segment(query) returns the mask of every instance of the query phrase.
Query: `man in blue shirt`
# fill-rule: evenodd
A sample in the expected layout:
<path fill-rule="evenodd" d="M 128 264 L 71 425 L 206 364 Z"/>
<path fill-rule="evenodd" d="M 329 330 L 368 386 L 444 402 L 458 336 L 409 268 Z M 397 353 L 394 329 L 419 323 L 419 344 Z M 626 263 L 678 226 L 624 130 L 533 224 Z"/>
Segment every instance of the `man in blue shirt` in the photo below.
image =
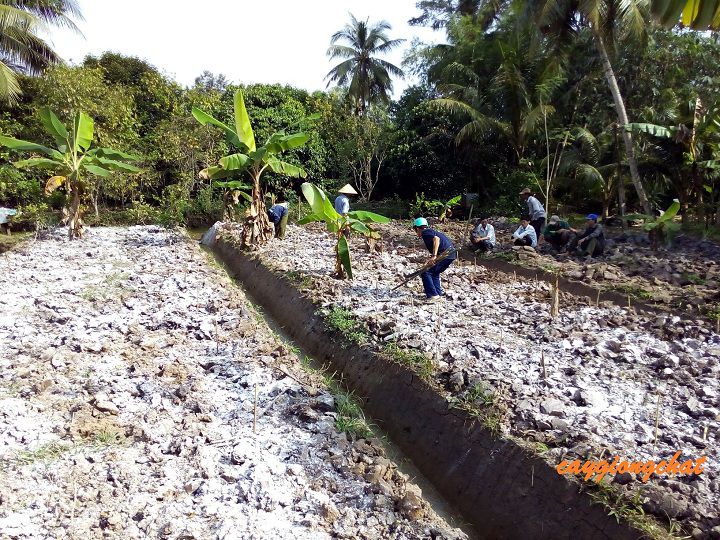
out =
<path fill-rule="evenodd" d="M 448 257 L 435 264 L 421 274 L 421 276 L 426 296 L 428 302 L 434 302 L 439 300 L 444 294 L 440 282 L 440 274 L 448 268 L 457 257 L 457 252 L 449 238 L 442 233 L 429 228 L 427 220 L 421 217 L 415 219 L 413 228 L 419 238 L 421 238 L 430 252 L 431 256 L 427 263 L 434 263 L 439 255 L 447 250 L 453 251 Z"/>
<path fill-rule="evenodd" d="M 353 187 L 349 184 L 347 184 L 338 191 L 339 195 L 336 198 L 334 202 L 334 207 L 337 212 L 342 215 L 347 215 L 350 210 L 350 203 L 349 196 L 357 195 L 357 193 Z"/>
<path fill-rule="evenodd" d="M 520 192 L 520 196 L 525 200 L 528 206 L 529 220 L 530 224 L 535 230 L 536 241 L 538 240 L 545 223 L 546 217 L 546 213 L 542 204 L 532 193 L 531 188 L 525 188 Z"/>
<path fill-rule="evenodd" d="M 284 239 L 288 217 L 288 203 L 284 201 L 282 197 L 278 197 L 278 202 L 269 209 L 267 211 L 269 221 L 273 223 L 275 232 L 275 238 Z"/>

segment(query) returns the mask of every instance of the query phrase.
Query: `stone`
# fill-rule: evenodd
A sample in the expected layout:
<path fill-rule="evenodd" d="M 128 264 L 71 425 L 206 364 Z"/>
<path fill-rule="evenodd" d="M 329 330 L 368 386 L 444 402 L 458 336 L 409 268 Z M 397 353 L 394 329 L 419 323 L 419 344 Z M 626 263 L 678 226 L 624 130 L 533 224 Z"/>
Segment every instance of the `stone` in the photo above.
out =
<path fill-rule="evenodd" d="M 564 403 L 560 400 L 551 398 L 543 400 L 540 405 L 540 411 L 544 414 L 557 417 L 564 417 L 566 414 L 566 407 Z"/>
<path fill-rule="evenodd" d="M 413 520 L 418 520 L 423 518 L 425 514 L 423 507 L 422 501 L 415 492 L 407 491 L 400 502 L 400 512 L 407 518 Z"/>
<path fill-rule="evenodd" d="M 465 380 L 464 375 L 462 370 L 458 370 L 451 373 L 449 380 L 449 386 L 451 390 L 456 393 L 461 391 L 465 385 Z"/>

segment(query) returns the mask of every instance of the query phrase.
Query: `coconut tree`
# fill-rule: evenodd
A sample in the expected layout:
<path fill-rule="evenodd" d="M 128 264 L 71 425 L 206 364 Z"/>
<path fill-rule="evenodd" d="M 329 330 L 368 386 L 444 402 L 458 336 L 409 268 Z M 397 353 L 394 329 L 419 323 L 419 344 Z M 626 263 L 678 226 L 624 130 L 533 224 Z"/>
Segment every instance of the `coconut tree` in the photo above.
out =
<path fill-rule="evenodd" d="M 559 43 L 584 29 L 588 29 L 592 36 L 615 107 L 619 125 L 624 126 L 629 124 L 624 99 L 620 91 L 610 57 L 618 42 L 626 38 L 640 37 L 646 29 L 646 0 L 526 0 L 523 4 L 527 16 L 545 35 Z M 641 204 L 646 215 L 653 213 L 640 177 L 631 132 L 624 129 L 622 134 L 631 178 Z"/>
<path fill-rule="evenodd" d="M 331 36 L 331 45 L 326 52 L 330 59 L 344 59 L 341 63 L 332 68 L 326 76 L 329 85 L 334 82 L 339 86 L 347 87 L 356 114 L 363 115 L 371 102 L 388 103 L 393 89 L 391 76 L 403 77 L 404 73 L 399 67 L 377 56 L 388 52 L 400 45 L 404 39 L 390 39 L 386 32 L 391 29 L 391 25 L 385 21 L 370 25 L 367 20 L 359 21 L 351 14 L 349 24 Z"/>
<path fill-rule="evenodd" d="M 235 180 L 246 175 L 252 182 L 252 193 L 249 207 L 246 213 L 242 235 L 242 245 L 249 247 L 257 247 L 267 242 L 273 235 L 273 227 L 269 222 L 261 189 L 261 178 L 266 170 L 292 177 L 306 177 L 307 173 L 300 167 L 280 160 L 278 156 L 284 152 L 304 145 L 310 139 L 308 134 L 301 132 L 288 135 L 281 131 L 272 135 L 263 146 L 256 146 L 256 142 L 244 101 L 242 92 L 239 88 L 234 95 L 234 127 L 229 126 L 196 107 L 192 109 L 193 116 L 203 125 L 212 125 L 218 127 L 225 133 L 228 144 L 235 147 L 238 151 L 222 158 L 216 166 L 209 167 L 200 174 L 212 180 Z"/>
<path fill-rule="evenodd" d="M 45 193 L 49 194 L 61 187 L 68 193 L 69 205 L 64 211 L 67 216 L 70 239 L 82 237 L 83 231 L 82 208 L 82 197 L 91 190 L 94 177 L 108 177 L 115 171 L 135 173 L 142 171 L 127 161 L 139 161 L 138 157 L 108 148 L 91 148 L 94 135 L 94 121 L 83 112 L 77 112 L 69 130 L 50 109 L 42 108 L 39 114 L 45 129 L 55 142 L 57 148 L 51 148 L 43 145 L 0 135 L 0 145 L 15 151 L 24 151 L 31 152 L 33 156 L 25 160 L 14 162 L 16 168 L 33 168 L 49 170 L 53 174 L 46 183 Z M 48 157 L 42 157 L 38 154 L 43 154 Z"/>
<path fill-rule="evenodd" d="M 503 138 L 513 150 L 518 164 L 524 161 L 525 152 L 533 134 L 540 128 L 546 118 L 554 113 L 555 109 L 550 103 L 552 95 L 564 80 L 562 74 L 548 67 L 548 59 L 536 49 L 528 49 L 528 35 L 519 33 L 497 42 L 493 45 L 497 50 L 497 66 L 489 85 L 470 67 L 459 62 L 452 63 L 443 70 L 438 88 L 444 97 L 429 102 L 430 107 L 458 114 L 468 120 L 455 137 L 457 144 L 476 141 L 490 132 Z"/>
<path fill-rule="evenodd" d="M 51 26 L 57 26 L 78 30 L 70 16 L 81 18 L 80 11 L 76 0 L 0 0 L 0 99 L 12 102 L 16 101 L 21 92 L 16 74 L 21 73 L 39 74 L 51 65 L 59 62 L 60 58 L 47 41 L 39 36 Z"/>

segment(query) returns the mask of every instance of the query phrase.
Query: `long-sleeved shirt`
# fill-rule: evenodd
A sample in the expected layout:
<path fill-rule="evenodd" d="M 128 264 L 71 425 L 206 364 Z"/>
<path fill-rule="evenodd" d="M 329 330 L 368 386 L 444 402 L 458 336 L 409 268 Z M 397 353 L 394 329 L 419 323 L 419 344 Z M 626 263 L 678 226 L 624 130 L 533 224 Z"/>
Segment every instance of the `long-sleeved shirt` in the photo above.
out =
<path fill-rule="evenodd" d="M 268 216 L 271 222 L 276 223 L 280 222 L 284 216 L 288 214 L 288 203 L 279 203 L 272 206 L 268 211 Z"/>
<path fill-rule="evenodd" d="M 596 238 L 600 247 L 604 247 L 605 242 L 603 226 L 597 223 L 593 227 L 588 227 L 579 235 L 578 239 L 580 240 L 586 238 L 591 239 Z"/>
<path fill-rule="evenodd" d="M 535 229 L 530 224 L 526 227 L 520 225 L 512 236 L 515 239 L 521 239 L 528 235 L 531 239 L 531 246 L 533 247 L 537 246 L 537 237 Z"/>
<path fill-rule="evenodd" d="M 427 228 L 422 231 L 422 239 L 430 253 L 433 254 L 433 245 L 435 236 L 440 240 L 437 255 L 441 254 L 447 250 L 453 250 L 451 254 L 446 258 L 449 260 L 453 260 L 457 258 L 457 252 L 449 238 L 441 232 L 436 231 L 429 228 Z"/>
<path fill-rule="evenodd" d="M 538 199 L 533 196 L 529 196 L 527 200 L 528 209 L 531 221 L 537 219 L 546 217 L 546 213 L 544 208 Z"/>
<path fill-rule="evenodd" d="M 493 246 L 496 244 L 496 240 L 495 231 L 493 225 L 489 224 L 484 228 L 480 222 L 475 228 L 472 233 L 472 237 L 476 240 L 487 237 L 487 241 Z"/>
<path fill-rule="evenodd" d="M 334 200 L 334 207 L 337 212 L 342 215 L 347 214 L 350 210 L 350 206 L 349 199 L 345 194 L 341 194 Z"/>

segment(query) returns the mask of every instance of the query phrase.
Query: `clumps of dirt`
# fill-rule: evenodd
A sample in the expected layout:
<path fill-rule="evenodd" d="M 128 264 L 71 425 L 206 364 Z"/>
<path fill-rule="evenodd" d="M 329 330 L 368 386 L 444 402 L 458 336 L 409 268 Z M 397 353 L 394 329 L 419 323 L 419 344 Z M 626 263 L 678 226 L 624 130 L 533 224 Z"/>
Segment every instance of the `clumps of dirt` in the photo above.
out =
<path fill-rule="evenodd" d="M 266 266 L 301 279 L 311 275 L 316 287 L 306 292 L 323 310 L 342 310 L 362 323 L 369 343 L 382 351 L 391 346 L 399 358 L 424 358 L 428 361 L 414 363 L 428 379 L 449 392 L 448 398 L 458 406 L 477 413 L 491 430 L 517 437 L 537 432 L 545 445 L 543 456 L 554 466 L 567 456 L 621 455 L 632 460 L 667 460 L 679 450 L 686 460 L 706 456 L 708 465 L 702 475 L 651 479 L 655 495 L 648 499 L 646 511 L 680 522 L 686 531 L 698 538 L 720 524 L 720 477 L 717 465 L 720 461 L 720 336 L 701 320 L 687 320 L 677 316 L 650 317 L 610 304 L 561 294 L 559 316 L 550 316 L 550 284 L 499 275 L 470 264 L 454 264 L 441 277 L 447 296 L 440 303 L 426 304 L 419 278 L 399 290 L 392 289 L 427 253 L 421 242 L 408 231 L 404 237 L 397 232 L 382 255 L 354 252 L 358 239 L 352 238 L 354 280 L 340 281 L 330 278 L 334 263 L 334 238 L 316 229 L 289 227 L 286 240 L 269 243 L 259 254 Z M 634 497 L 640 485 L 620 480 L 614 484 Z M 492 414 L 502 405 L 508 414 Z"/>
<path fill-rule="evenodd" d="M 225 275 L 186 236 L 158 227 L 93 229 L 83 241 L 69 242 L 62 232 L 1 256 L 0 275 L 5 300 L 0 316 L 0 455 L 5 465 L 0 471 L 0 536 L 11 538 L 268 538 L 466 538 L 465 534 L 436 515 L 410 480 L 386 457 L 379 442 L 358 440 L 339 430 L 335 398 L 316 376 L 304 373 L 297 358 L 281 345 Z"/>

